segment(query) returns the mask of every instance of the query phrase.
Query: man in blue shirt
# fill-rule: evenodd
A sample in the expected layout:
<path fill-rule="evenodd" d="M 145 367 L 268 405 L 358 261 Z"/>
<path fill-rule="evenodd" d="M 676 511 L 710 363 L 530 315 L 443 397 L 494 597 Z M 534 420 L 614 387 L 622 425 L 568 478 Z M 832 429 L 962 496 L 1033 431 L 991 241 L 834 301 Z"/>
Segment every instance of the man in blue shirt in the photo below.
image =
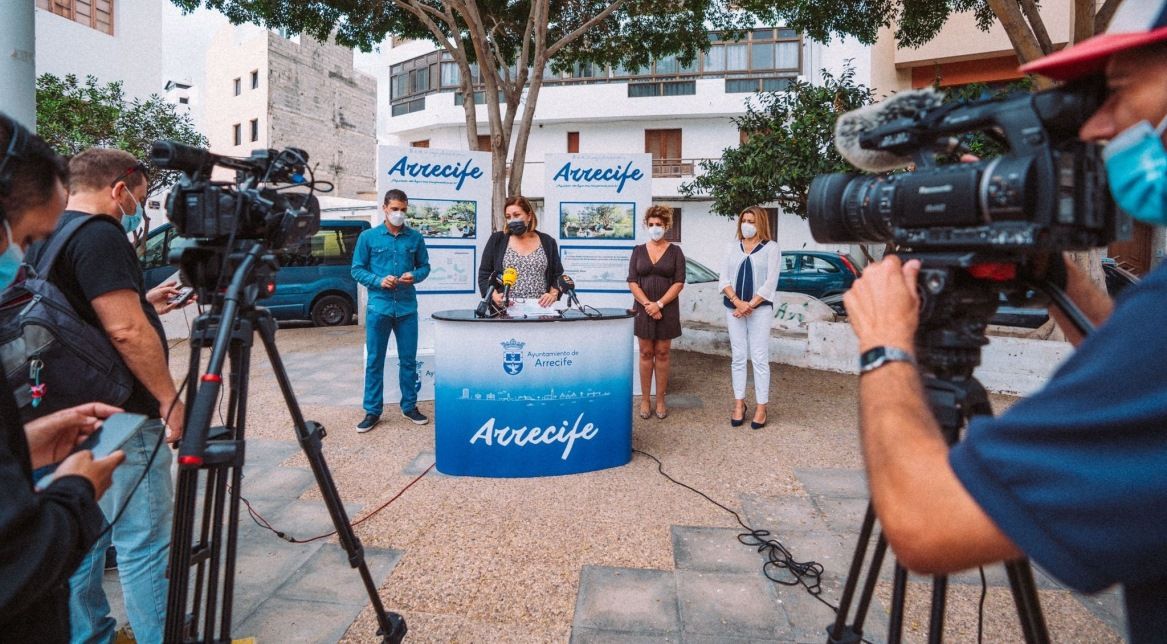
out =
<path fill-rule="evenodd" d="M 416 361 L 418 326 L 416 284 L 426 279 L 431 269 L 423 236 L 404 223 L 409 200 L 403 191 L 394 189 L 386 192 L 383 200 L 384 224 L 362 232 L 357 241 L 351 271 L 354 279 L 368 289 L 368 304 L 366 320 L 366 362 L 363 407 L 366 415 L 356 428 L 359 433 L 369 432 L 379 423 L 383 408 L 384 368 L 389 335 L 395 334 L 399 365 L 400 406 L 403 416 L 420 425 L 427 424 L 428 418 L 416 409 L 418 380 Z"/>
<path fill-rule="evenodd" d="M 1026 556 L 1080 592 L 1093 592 L 1118 583 L 1123 586 L 1130 641 L 1163 641 L 1167 634 L 1167 480 L 1167 337 L 1162 320 L 1167 300 L 1167 264 L 1158 267 L 1114 302 L 1068 261 L 1066 292 L 1098 329 L 1085 339 L 1071 329 L 1059 308 L 1050 311 L 1077 349 L 1043 389 L 997 418 L 974 418 L 963 441 L 949 451 L 930 411 L 912 359 L 918 316 L 918 262 L 891 257 L 870 266 L 843 299 L 862 352 L 882 348 L 893 359 L 870 365 L 860 376 L 861 437 L 874 507 L 888 541 L 902 564 L 918 572 L 943 573 Z M 1108 32 L 1031 63 L 1022 69 L 1063 81 L 1104 72 L 1109 90 L 1106 100 L 1078 132 L 1083 141 L 1107 141 L 1103 154 L 1111 191 L 1118 205 L 1136 220 L 1167 226 L 1167 79 L 1167 0 L 1127 0 L 1115 13 Z"/>

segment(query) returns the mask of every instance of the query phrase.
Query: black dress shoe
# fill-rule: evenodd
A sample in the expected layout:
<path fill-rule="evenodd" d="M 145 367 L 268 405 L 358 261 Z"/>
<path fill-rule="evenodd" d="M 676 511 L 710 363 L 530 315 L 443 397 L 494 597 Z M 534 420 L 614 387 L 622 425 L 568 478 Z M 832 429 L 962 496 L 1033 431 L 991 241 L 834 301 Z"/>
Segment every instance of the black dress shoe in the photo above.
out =
<path fill-rule="evenodd" d="M 745 417 L 748 412 L 748 407 L 743 407 L 742 418 L 738 419 L 734 419 L 731 414 L 730 423 L 732 427 L 738 427 L 742 426 L 745 420 Z"/>
<path fill-rule="evenodd" d="M 751 421 L 751 428 L 755 430 L 761 429 L 766 426 L 767 420 L 763 420 L 762 422 Z"/>

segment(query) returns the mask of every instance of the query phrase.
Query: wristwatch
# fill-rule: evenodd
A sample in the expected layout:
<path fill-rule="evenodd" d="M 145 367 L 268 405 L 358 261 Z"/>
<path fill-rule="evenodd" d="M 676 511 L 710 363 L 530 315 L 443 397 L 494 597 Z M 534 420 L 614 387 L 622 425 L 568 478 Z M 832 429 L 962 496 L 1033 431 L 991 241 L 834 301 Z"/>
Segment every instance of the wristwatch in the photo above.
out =
<path fill-rule="evenodd" d="M 872 371 L 882 366 L 891 362 L 905 362 L 915 365 L 915 360 L 910 353 L 900 348 L 887 346 L 878 346 L 862 353 L 860 357 L 859 373 L 862 374 Z"/>

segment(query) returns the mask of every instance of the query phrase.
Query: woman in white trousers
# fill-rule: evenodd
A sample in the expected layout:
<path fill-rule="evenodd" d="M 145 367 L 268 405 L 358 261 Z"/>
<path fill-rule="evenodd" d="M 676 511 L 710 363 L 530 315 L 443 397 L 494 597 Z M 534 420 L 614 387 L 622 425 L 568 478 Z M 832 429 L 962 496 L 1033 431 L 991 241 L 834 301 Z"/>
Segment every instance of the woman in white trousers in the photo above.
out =
<path fill-rule="evenodd" d="M 736 240 L 728 246 L 726 260 L 720 276 L 719 287 L 723 294 L 732 353 L 731 374 L 735 400 L 730 425 L 736 427 L 743 425 L 747 409 L 745 399 L 748 359 L 753 365 L 756 408 L 751 425 L 752 429 L 761 429 L 767 422 L 766 405 L 768 401 L 770 373 L 769 348 L 770 331 L 774 316 L 772 304 L 776 297 L 780 268 L 781 252 L 771 233 L 767 213 L 761 207 L 753 206 L 744 210 L 738 217 Z"/>

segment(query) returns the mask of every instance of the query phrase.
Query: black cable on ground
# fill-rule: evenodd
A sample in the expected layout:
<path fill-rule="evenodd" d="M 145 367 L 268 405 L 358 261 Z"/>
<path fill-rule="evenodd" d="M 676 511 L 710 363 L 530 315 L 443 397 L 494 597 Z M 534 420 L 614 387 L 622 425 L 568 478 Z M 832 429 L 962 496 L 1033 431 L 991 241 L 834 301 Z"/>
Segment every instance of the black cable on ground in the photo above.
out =
<path fill-rule="evenodd" d="M 736 512 L 697 489 L 673 478 L 663 470 L 663 463 L 656 457 L 649 453 L 639 449 L 632 449 L 634 453 L 640 454 L 656 462 L 659 473 L 671 482 L 695 493 L 733 516 L 746 532 L 738 535 L 738 540 L 745 545 L 753 547 L 766 554 L 767 560 L 763 566 L 763 573 L 770 581 L 787 586 L 802 586 L 813 597 L 837 613 L 839 608 L 821 597 L 821 577 L 825 568 L 815 561 L 801 562 L 795 560 L 792 553 L 777 539 L 771 538 L 770 531 L 749 527 Z M 793 578 L 780 578 L 776 576 L 776 569 L 786 569 Z"/>
<path fill-rule="evenodd" d="M 240 495 L 240 499 L 246 507 L 253 521 L 259 526 L 270 531 L 281 539 L 293 544 L 306 544 L 335 535 L 337 530 L 305 539 L 297 539 L 283 532 L 276 529 L 261 515 L 255 510 L 246 498 Z M 411 487 L 424 477 L 431 470 L 435 467 L 436 463 L 432 463 L 425 470 L 400 490 L 390 499 L 363 517 L 350 523 L 350 527 L 355 527 L 371 518 L 397 500 Z"/>

